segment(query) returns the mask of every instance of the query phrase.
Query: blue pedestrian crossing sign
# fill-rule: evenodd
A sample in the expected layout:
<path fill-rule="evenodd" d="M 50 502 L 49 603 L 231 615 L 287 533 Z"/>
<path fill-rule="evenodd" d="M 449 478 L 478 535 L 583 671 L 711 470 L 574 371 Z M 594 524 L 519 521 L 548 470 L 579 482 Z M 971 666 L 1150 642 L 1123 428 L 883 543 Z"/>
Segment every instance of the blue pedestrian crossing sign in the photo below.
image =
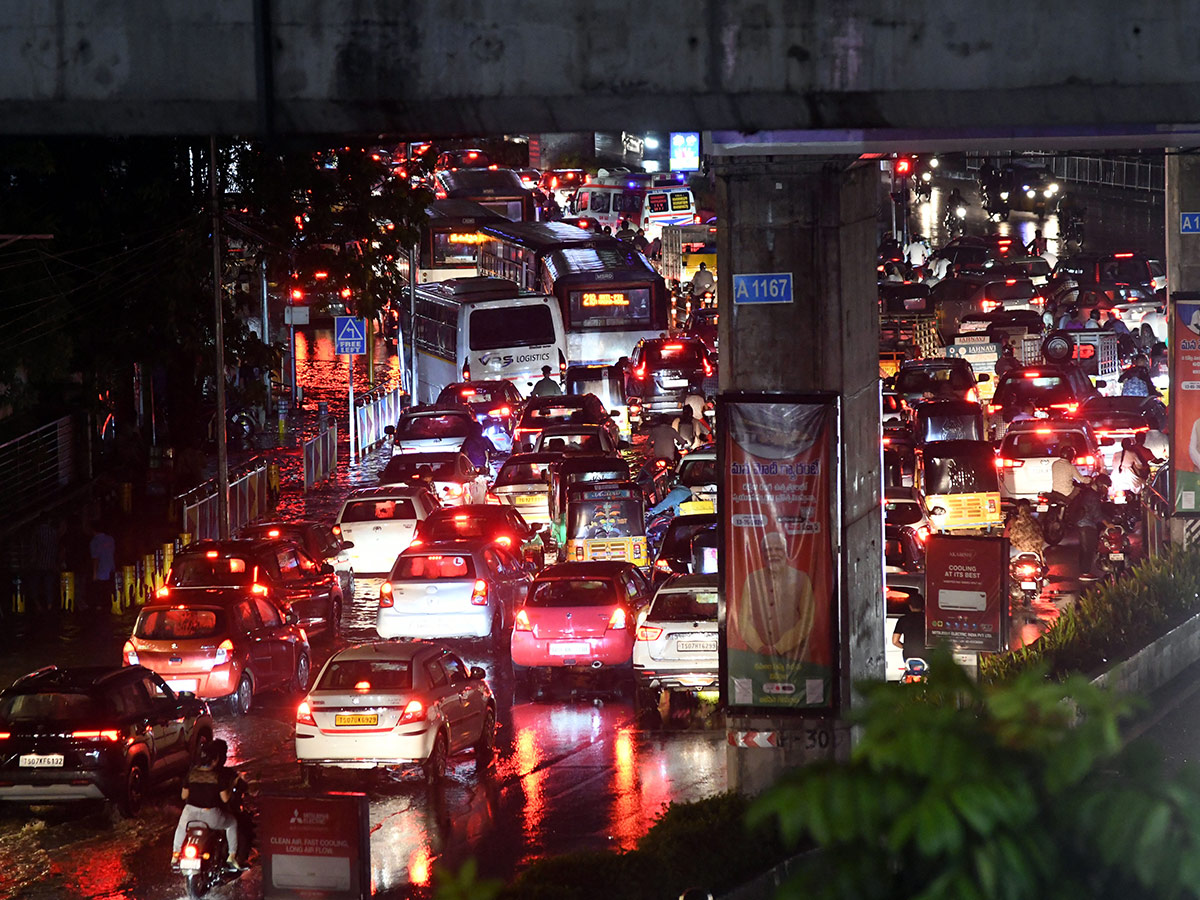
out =
<path fill-rule="evenodd" d="M 1180 212 L 1180 234 L 1200 234 L 1200 213 L 1196 212 Z"/>
<path fill-rule="evenodd" d="M 335 320 L 334 333 L 337 354 L 361 355 L 366 353 L 366 332 L 364 320 L 349 316 L 336 316 Z"/>

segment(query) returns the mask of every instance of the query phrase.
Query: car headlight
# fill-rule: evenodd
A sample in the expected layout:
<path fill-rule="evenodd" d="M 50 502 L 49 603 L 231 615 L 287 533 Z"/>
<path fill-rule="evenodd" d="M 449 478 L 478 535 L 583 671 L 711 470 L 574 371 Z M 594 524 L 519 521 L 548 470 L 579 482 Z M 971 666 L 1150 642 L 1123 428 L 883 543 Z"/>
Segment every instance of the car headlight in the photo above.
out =
<path fill-rule="evenodd" d="M 1001 200 L 1007 201 L 1009 198 L 1009 191 L 1001 191 L 1000 196 Z"/>
<path fill-rule="evenodd" d="M 1026 196 L 1031 199 L 1034 199 L 1036 196 L 1036 192 L 1031 189 L 1026 189 Z"/>
<path fill-rule="evenodd" d="M 1050 194 L 1054 194 L 1060 190 L 1058 183 L 1052 183 L 1049 187 Z"/>

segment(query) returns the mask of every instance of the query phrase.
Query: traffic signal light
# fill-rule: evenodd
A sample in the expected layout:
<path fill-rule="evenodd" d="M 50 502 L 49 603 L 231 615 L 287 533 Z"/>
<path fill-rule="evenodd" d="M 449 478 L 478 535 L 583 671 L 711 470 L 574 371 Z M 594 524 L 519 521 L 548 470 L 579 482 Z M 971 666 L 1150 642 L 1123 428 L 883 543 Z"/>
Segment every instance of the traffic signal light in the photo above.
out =
<path fill-rule="evenodd" d="M 912 174 L 913 166 L 912 159 L 905 156 L 899 156 L 894 163 L 894 174 L 898 177 L 906 177 Z"/>

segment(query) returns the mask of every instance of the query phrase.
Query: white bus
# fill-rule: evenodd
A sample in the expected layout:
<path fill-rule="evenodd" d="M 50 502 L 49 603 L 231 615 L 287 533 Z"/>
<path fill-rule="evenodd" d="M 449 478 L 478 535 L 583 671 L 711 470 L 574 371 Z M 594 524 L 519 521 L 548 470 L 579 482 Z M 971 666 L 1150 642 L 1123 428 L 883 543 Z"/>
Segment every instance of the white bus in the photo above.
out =
<path fill-rule="evenodd" d="M 524 397 L 529 395 L 532 384 L 542 377 L 542 366 L 550 366 L 559 380 L 565 378 L 567 345 L 559 303 L 555 297 L 520 290 L 515 283 L 499 278 L 471 277 L 418 286 L 415 293 L 411 333 L 413 339 L 415 371 L 413 397 L 417 403 L 434 403 L 444 387 L 458 381 L 507 379 L 513 383 Z"/>

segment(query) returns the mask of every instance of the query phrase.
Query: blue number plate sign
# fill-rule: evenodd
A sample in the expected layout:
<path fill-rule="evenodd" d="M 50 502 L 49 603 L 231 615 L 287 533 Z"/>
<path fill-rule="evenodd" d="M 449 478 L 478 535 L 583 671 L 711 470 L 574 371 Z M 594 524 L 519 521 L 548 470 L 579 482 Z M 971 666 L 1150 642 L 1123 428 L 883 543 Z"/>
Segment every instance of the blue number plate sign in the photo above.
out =
<path fill-rule="evenodd" d="M 1200 213 L 1192 212 L 1180 212 L 1180 234 L 1200 234 Z"/>
<path fill-rule="evenodd" d="M 733 275 L 734 304 L 790 304 L 793 299 L 793 288 L 792 273 L 761 273 L 757 274 Z"/>

